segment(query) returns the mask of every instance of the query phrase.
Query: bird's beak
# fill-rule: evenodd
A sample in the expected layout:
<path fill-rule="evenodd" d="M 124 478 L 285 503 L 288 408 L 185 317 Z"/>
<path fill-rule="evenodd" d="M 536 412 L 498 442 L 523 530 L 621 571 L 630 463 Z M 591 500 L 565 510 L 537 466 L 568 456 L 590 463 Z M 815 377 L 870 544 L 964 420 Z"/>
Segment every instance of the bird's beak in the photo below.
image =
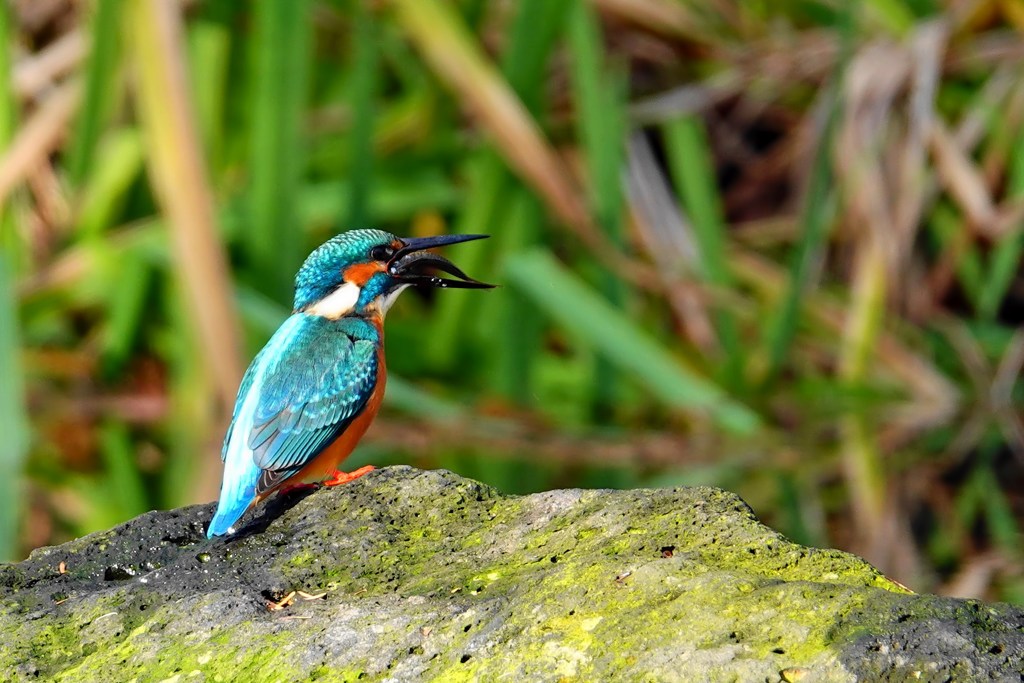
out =
<path fill-rule="evenodd" d="M 470 277 L 449 260 L 427 250 L 438 247 L 474 240 L 487 238 L 489 235 L 442 235 L 433 237 L 400 239 L 403 245 L 394 255 L 387 265 L 387 273 L 397 279 L 408 283 L 443 288 L 470 288 L 477 289 L 492 288 L 496 286 L 478 281 Z M 429 271 L 442 271 L 460 279 L 443 278 Z"/>

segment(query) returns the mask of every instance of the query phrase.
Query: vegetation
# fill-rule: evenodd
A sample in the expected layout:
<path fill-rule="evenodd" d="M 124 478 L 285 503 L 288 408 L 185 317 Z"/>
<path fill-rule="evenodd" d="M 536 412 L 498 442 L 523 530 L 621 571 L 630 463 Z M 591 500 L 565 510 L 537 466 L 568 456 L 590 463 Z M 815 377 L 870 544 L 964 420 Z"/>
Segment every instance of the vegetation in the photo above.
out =
<path fill-rule="evenodd" d="M 213 499 L 220 479 L 219 444 L 243 367 L 289 311 L 291 277 L 309 249 L 342 229 L 375 225 L 403 235 L 485 231 L 494 237 L 451 252 L 469 274 L 504 285 L 496 292 L 406 296 L 388 320 L 388 407 L 353 460 L 449 468 L 515 493 L 560 486 L 624 487 L 713 483 L 741 494 L 762 518 L 798 542 L 851 549 L 913 588 L 1024 602 L 1024 425 L 1021 421 L 1024 297 L 1024 81 L 1021 60 L 1024 5 L 1010 1 L 658 0 L 293 0 L 288 2 L 12 1 L 0 3 L 0 141 L 0 507 L 0 552 L 9 557 L 159 508 Z"/>

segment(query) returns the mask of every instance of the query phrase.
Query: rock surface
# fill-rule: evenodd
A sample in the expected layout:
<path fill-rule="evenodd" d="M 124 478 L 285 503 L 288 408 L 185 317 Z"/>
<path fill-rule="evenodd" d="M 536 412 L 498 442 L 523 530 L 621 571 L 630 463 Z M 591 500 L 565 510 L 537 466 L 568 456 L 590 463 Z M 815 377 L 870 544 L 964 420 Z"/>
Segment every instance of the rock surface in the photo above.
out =
<path fill-rule="evenodd" d="M 495 680 L 516 681 L 935 681 L 1020 680 L 1024 662 L 1024 609 L 909 593 L 851 554 L 797 546 L 759 523 L 739 497 L 713 488 L 617 491 L 562 490 L 515 498 L 447 472 L 390 467 L 339 488 L 273 501 L 247 516 L 235 538 L 206 541 L 203 532 L 213 505 L 149 513 L 113 529 L 35 552 L 25 562 L 0 567 L 0 680 L 113 681 Z M 267 607 L 292 591 L 304 591 L 278 610 Z"/>

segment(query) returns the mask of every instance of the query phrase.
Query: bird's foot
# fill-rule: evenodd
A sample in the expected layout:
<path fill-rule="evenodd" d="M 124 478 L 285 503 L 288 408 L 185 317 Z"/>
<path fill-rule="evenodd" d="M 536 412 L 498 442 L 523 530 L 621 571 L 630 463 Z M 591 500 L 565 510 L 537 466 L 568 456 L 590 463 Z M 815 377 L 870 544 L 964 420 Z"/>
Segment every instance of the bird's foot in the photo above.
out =
<path fill-rule="evenodd" d="M 330 477 L 322 482 L 322 485 L 326 487 L 336 486 L 350 482 L 374 470 L 375 466 L 367 465 L 356 470 L 350 473 L 344 472 L 340 470 L 334 470 Z"/>

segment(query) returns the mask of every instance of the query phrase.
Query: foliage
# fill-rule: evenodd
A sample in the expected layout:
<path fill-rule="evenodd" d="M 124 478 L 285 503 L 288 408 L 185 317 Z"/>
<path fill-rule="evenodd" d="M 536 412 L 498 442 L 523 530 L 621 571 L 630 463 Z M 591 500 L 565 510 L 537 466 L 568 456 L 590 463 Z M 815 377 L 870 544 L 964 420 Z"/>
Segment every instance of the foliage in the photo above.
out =
<path fill-rule="evenodd" d="M 5 3 L 0 23 L 6 46 L 0 66 L 0 246 L 0 430 L 0 500 L 22 512 L 16 527 L 5 508 L 0 548 L 7 556 L 117 522 L 147 509 L 213 499 L 219 479 L 218 445 L 243 367 L 288 312 L 290 280 L 306 252 L 340 229 L 371 225 L 403 234 L 486 231 L 494 237 L 450 254 L 470 274 L 505 285 L 495 292 L 406 296 L 388 320 L 389 407 L 353 460 L 451 468 L 515 493 L 565 485 L 620 487 L 708 483 L 735 489 L 769 522 L 800 542 L 851 548 L 914 588 L 1024 601 L 1021 390 L 1024 155 L 1024 88 L 1019 57 L 1021 3 L 873 0 L 864 3 L 653 0 L 432 0 L 155 3 L 94 0 L 90 3 Z"/>

